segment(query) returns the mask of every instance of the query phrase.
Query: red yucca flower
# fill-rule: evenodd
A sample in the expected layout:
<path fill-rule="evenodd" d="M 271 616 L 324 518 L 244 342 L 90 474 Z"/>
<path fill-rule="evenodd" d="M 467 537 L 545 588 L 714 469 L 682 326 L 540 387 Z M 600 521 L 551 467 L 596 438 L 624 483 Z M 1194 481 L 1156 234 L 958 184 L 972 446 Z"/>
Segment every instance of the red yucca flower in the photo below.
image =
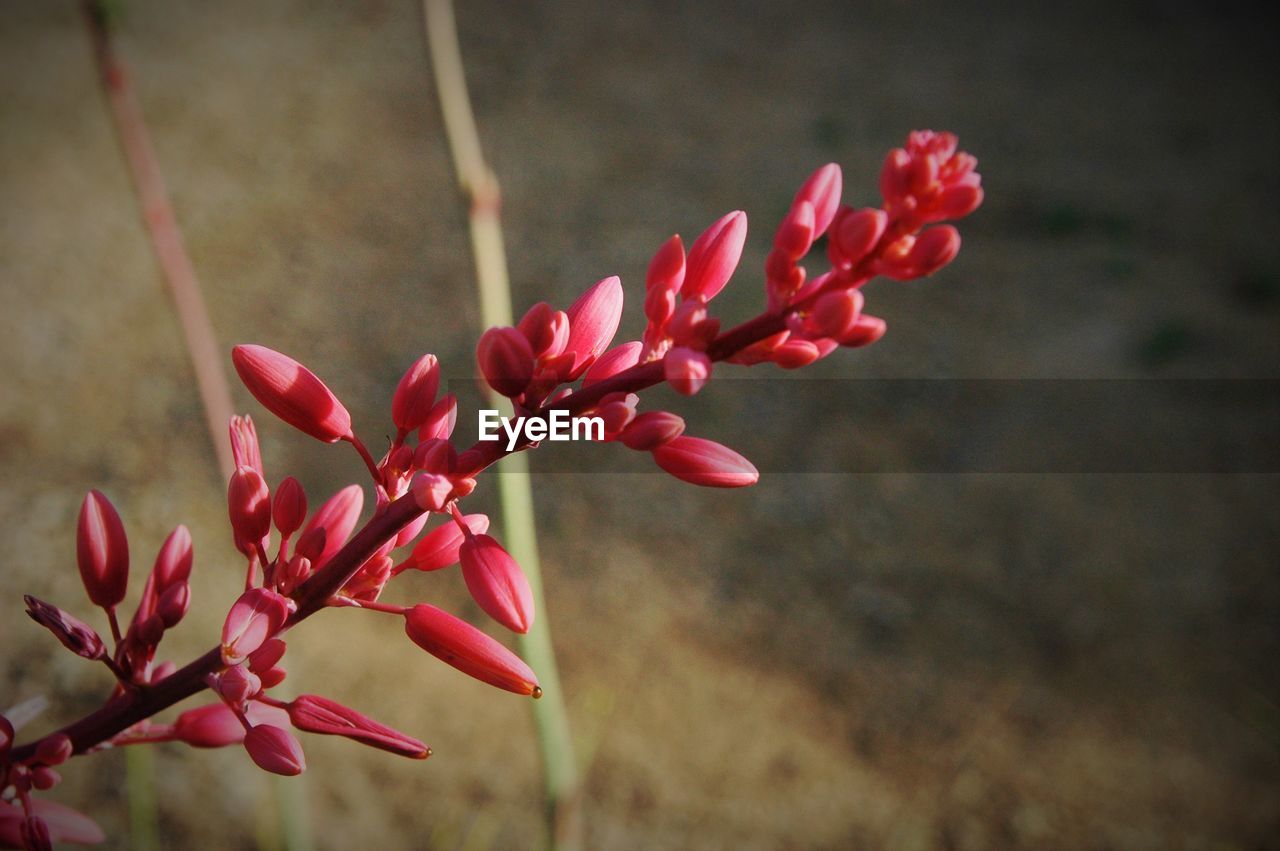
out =
<path fill-rule="evenodd" d="M 457 565 L 479 609 L 513 632 L 526 633 L 535 621 L 533 589 L 517 562 L 489 532 L 489 517 L 461 509 L 483 471 L 506 455 L 531 448 L 532 437 L 509 444 L 481 441 L 468 448 L 452 443 L 459 407 L 454 394 L 439 396 L 441 367 L 435 355 L 423 354 L 410 365 L 393 390 L 385 452 L 378 459 L 353 432 L 348 410 L 314 373 L 293 359 L 260 345 L 240 345 L 231 351 L 234 366 L 251 394 L 279 419 L 322 441 L 352 443 L 372 478 L 370 517 L 359 527 L 367 490 L 351 483 L 313 509 L 301 482 L 286 475 L 272 492 L 253 420 L 234 416 L 228 428 L 235 467 L 226 490 L 232 541 L 245 559 L 245 589 L 225 614 L 219 645 L 185 666 L 157 658 L 161 640 L 191 608 L 192 534 L 179 525 L 162 544 L 126 630 L 121 631 L 116 609 L 126 596 L 130 548 L 116 508 L 97 490 L 86 495 L 77 521 L 76 560 L 89 600 L 109 615 L 110 641 L 67 610 L 26 596 L 28 615 L 74 653 L 108 669 L 117 684 L 104 705 L 86 718 L 23 746 L 13 742 L 21 717 L 0 718 L 0 790 L 0 847 L 45 848 L 56 842 L 101 842 L 101 832 L 86 816 L 32 796 L 58 783 L 57 767 L 74 755 L 106 747 L 169 741 L 204 748 L 241 745 L 257 767 L 290 776 L 305 770 L 305 755 L 292 730 L 335 736 L 416 759 L 430 755 L 425 744 L 328 698 L 308 694 L 286 703 L 270 694 L 286 677 L 284 632 L 322 608 L 357 609 L 402 617 L 408 639 L 435 657 L 478 680 L 520 695 L 541 696 L 536 673 L 505 645 L 452 614 L 425 603 L 405 607 L 380 600 L 385 585 L 406 572 L 434 572 Z M 648 266 L 642 307 L 646 325 L 638 339 L 615 341 L 625 300 L 618 277 L 601 278 L 564 311 L 542 301 L 529 308 L 516 325 L 485 330 L 474 353 L 480 374 L 522 417 L 598 417 L 603 441 L 650 454 L 660 470 L 694 485 L 725 488 L 752 485 L 760 476 L 753 464 L 728 446 L 686 433 L 686 419 L 668 411 L 643 409 L 642 392 L 663 382 L 687 397 L 702 391 L 725 364 L 800 369 L 841 349 L 871 345 L 886 332 L 886 321 L 866 312 L 865 285 L 877 276 L 903 281 L 933 274 L 953 260 L 961 246 L 958 230 L 941 222 L 971 213 L 983 198 L 974 158 L 958 150 L 954 135 L 923 131 L 889 154 L 881 172 L 882 205 L 857 209 L 842 203 L 842 173 L 835 163 L 818 168 L 801 186 L 775 233 L 763 270 L 765 311 L 737 326 L 722 322 L 715 302 L 740 265 L 748 233 L 746 213 L 731 211 L 706 228 L 686 252 L 679 234 L 663 240 Z M 216 699 L 163 724 L 154 717 L 179 699 L 207 688 Z M 815 257 L 814 245 L 825 236 L 825 257 Z M 446 521 L 427 530 L 432 513 Z"/>

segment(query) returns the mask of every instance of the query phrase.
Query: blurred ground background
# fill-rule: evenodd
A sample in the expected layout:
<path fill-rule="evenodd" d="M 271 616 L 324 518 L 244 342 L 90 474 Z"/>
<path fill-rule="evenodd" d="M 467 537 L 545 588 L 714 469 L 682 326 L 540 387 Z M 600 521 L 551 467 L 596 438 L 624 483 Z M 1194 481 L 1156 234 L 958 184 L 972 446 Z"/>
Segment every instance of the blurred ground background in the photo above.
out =
<path fill-rule="evenodd" d="M 585 762 L 587 838 L 594 848 L 1263 848 L 1280 846 L 1277 480 L 1272 466 L 1220 475 L 940 474 L 771 473 L 746 492 L 706 492 L 680 485 L 628 457 L 610 474 L 543 473 L 535 481 L 550 606 L 576 738 Z M 462 3 L 458 20 L 482 137 L 502 181 L 517 310 L 543 297 L 563 306 L 596 278 L 618 272 L 630 289 L 623 334 L 639 334 L 642 275 L 650 252 L 674 230 L 690 238 L 725 210 L 745 208 L 754 225 L 740 278 L 723 298 L 723 315 L 742 319 L 757 310 L 760 266 L 777 218 L 808 171 L 832 159 L 845 165 L 847 198 L 871 203 L 882 154 L 914 127 L 952 128 L 981 160 L 989 201 L 965 226 L 961 259 L 931 282 L 875 288 L 868 309 L 888 319 L 892 333 L 872 349 L 836 355 L 806 373 L 823 378 L 1280 378 L 1279 116 L 1271 30 L 1241 4 L 1121 2 L 1048 9 L 1037 4 L 500 2 Z M 465 225 L 443 139 L 415 2 L 131 2 L 119 33 L 222 342 L 258 341 L 297 355 L 339 392 L 368 440 L 382 435 L 394 381 L 419 352 L 436 351 L 454 378 L 469 376 L 477 319 Z M 0 704 L 47 693 L 49 726 L 95 704 L 105 683 L 21 616 L 21 591 L 80 610 L 74 555 L 74 516 L 85 489 L 103 488 L 124 514 L 140 575 L 171 526 L 188 522 L 197 541 L 196 610 L 166 643 L 176 657 L 206 649 L 239 582 L 221 494 L 186 358 L 142 226 L 73 2 L 0 5 L 0 562 L 6 599 L 0 622 Z M 411 648 L 393 620 L 333 613 L 303 626 L 292 645 L 290 687 L 332 695 L 428 740 L 437 753 L 426 765 L 311 737 L 305 791 L 319 848 L 513 848 L 537 845 L 540 795 L 526 703 L 472 681 Z M 898 453 L 948 427 L 946 410 L 925 410 L 901 432 L 877 428 L 852 383 L 817 408 L 745 407 L 727 382 L 686 406 L 694 432 L 750 447 L 762 469 L 784 470 L 807 451 Z M 273 847 L 255 799 L 273 790 L 241 753 L 163 748 L 156 753 L 164 847 Z M 259 420 L 270 479 L 296 473 L 315 499 L 362 475 L 353 453 L 321 446 L 273 422 L 238 388 L 237 403 Z M 87 809 L 108 828 L 111 849 L 130 847 L 119 753 L 74 765 L 55 797 Z M 429 598 L 476 616 L 453 572 L 408 580 L 392 599 Z M 1186 415 L 1173 406 L 1149 412 L 1157 424 Z M 492 481 L 473 502 L 493 505 Z"/>

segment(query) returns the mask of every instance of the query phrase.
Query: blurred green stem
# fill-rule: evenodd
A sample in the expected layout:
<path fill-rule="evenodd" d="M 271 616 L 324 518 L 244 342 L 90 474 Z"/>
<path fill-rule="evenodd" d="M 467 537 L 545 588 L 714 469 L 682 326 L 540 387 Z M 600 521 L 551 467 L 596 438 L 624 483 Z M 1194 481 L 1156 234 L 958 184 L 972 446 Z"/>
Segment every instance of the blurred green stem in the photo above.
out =
<path fill-rule="evenodd" d="M 126 780 L 130 819 L 130 834 L 131 848 L 135 851 L 157 851 L 159 847 L 157 806 L 155 794 L 155 782 L 153 754 L 147 746 L 123 747 L 126 766 Z"/>
<path fill-rule="evenodd" d="M 526 455 L 517 453 L 504 459 L 498 481 L 507 548 L 522 567 L 531 585 L 537 616 L 528 634 L 518 637 L 520 653 L 538 676 L 545 695 L 532 703 L 542 762 L 551 847 L 568 851 L 582 847 L 579 777 L 551 637 L 540 572 L 532 494 Z M 440 101 L 443 120 L 460 187 L 470 203 L 469 226 L 475 265 L 482 323 L 485 327 L 513 324 L 510 288 L 499 213 L 501 197 L 497 178 L 485 163 L 467 91 L 453 8 L 450 0 L 424 0 L 428 46 Z M 510 403 L 503 399 L 499 403 L 509 415 Z"/>

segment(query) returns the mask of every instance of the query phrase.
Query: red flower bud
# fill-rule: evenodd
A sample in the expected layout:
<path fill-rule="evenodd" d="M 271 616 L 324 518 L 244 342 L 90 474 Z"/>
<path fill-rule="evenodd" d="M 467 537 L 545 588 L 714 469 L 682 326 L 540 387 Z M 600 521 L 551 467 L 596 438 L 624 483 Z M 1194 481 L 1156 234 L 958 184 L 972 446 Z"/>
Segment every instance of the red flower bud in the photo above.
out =
<path fill-rule="evenodd" d="M 699 298 L 708 302 L 723 289 L 733 274 L 739 262 L 747 234 L 747 217 L 742 211 L 734 211 L 717 220 L 697 239 L 689 250 L 686 273 L 681 292 L 684 298 Z"/>
<path fill-rule="evenodd" d="M 441 512 L 451 497 L 454 485 L 452 481 L 448 476 L 432 473 L 422 473 L 414 478 L 412 489 L 414 499 L 419 508 L 429 512 Z"/>
<path fill-rule="evenodd" d="M 568 341 L 570 325 L 568 315 L 564 312 L 555 310 L 545 302 L 540 302 L 529 309 L 516 327 L 529 343 L 533 355 L 538 358 L 552 358 L 562 353 Z"/>
<path fill-rule="evenodd" d="M 814 213 L 813 238 L 823 235 L 830 225 L 839 206 L 842 190 L 842 175 L 840 167 L 833 162 L 816 170 L 803 184 L 794 199 L 793 208 L 798 206 L 803 202 L 809 202 L 813 207 Z"/>
<path fill-rule="evenodd" d="M 231 448 L 235 465 L 252 468 L 260 473 L 264 472 L 259 443 L 255 425 L 249 415 L 237 415 L 230 418 L 229 428 Z"/>
<path fill-rule="evenodd" d="M 364 744 L 400 755 L 423 760 L 432 754 L 430 748 L 418 740 L 375 721 L 350 708 L 329 699 L 315 695 L 302 695 L 288 705 L 287 709 L 291 721 L 296 728 L 311 733 L 343 736 Z"/>
<path fill-rule="evenodd" d="M 189 583 L 184 581 L 172 585 L 160 596 L 156 609 L 156 614 L 160 619 L 165 629 L 171 629 L 178 624 L 185 615 L 189 608 L 191 595 Z"/>
<path fill-rule="evenodd" d="M 888 216 L 882 209 L 867 208 L 853 211 L 846 209 L 847 214 L 842 214 L 838 219 L 831 235 L 828 252 L 834 266 L 841 269 L 849 269 L 864 258 L 876 245 L 884 234 L 888 221 Z"/>
<path fill-rule="evenodd" d="M 522 660 L 497 641 L 464 621 L 430 605 L 420 604 L 406 611 L 406 633 L 419 646 L 446 663 L 475 678 L 500 688 L 519 694 L 540 697 L 541 691 L 535 675 Z"/>
<path fill-rule="evenodd" d="M 630 368 L 638 363 L 643 344 L 639 341 L 633 341 L 619 345 L 603 353 L 595 363 L 586 372 L 582 383 L 583 388 L 607 379 Z"/>
<path fill-rule="evenodd" d="M 802 199 L 795 204 L 780 225 L 774 240 L 774 245 L 778 252 L 794 261 L 803 257 L 810 249 L 815 237 L 815 214 L 812 204 Z"/>
<path fill-rule="evenodd" d="M 406 545 L 418 537 L 425 525 L 429 519 L 429 513 L 423 513 L 409 523 L 398 532 L 394 540 L 393 549 Z"/>
<path fill-rule="evenodd" d="M 53 842 L 48 825 L 41 817 L 33 815 L 26 817 L 22 820 L 20 832 L 22 842 L 21 847 L 29 851 L 53 851 Z"/>
<path fill-rule="evenodd" d="M 305 490 L 296 478 L 289 476 L 280 482 L 275 495 L 272 513 L 275 524 L 282 536 L 288 537 L 298 530 L 306 519 L 307 509 L 307 501 Z"/>
<path fill-rule="evenodd" d="M 287 648 L 286 642 L 278 638 L 273 638 L 268 640 L 257 650 L 250 654 L 248 660 L 249 670 L 256 674 L 261 674 L 277 665 L 283 656 Z"/>
<path fill-rule="evenodd" d="M 260 724 L 249 730 L 244 737 L 244 747 L 256 765 L 266 771 L 285 776 L 294 776 L 302 773 L 305 769 L 305 758 L 300 743 L 291 733 L 280 727 L 264 724 Z"/>
<path fill-rule="evenodd" d="M 802 339 L 791 339 L 775 348 L 771 356 L 771 360 L 783 369 L 797 369 L 812 364 L 821 357 L 821 353 L 817 346 L 811 341 Z"/>
<path fill-rule="evenodd" d="M 224 664 L 237 665 L 257 649 L 283 625 L 289 613 L 288 599 L 266 588 L 253 588 L 243 593 L 231 608 L 223 625 L 221 651 Z"/>
<path fill-rule="evenodd" d="M 37 761 L 46 766 L 54 767 L 62 764 L 73 755 L 74 751 L 73 745 L 69 737 L 64 734 L 55 734 L 40 740 L 37 744 L 35 753 Z"/>
<path fill-rule="evenodd" d="M 621 433 L 620 439 L 623 444 L 634 450 L 649 451 L 678 437 L 685 431 L 685 421 L 676 414 L 662 411 L 640 413 Z"/>
<path fill-rule="evenodd" d="M 861 292 L 856 290 L 839 290 L 825 293 L 816 300 L 811 312 L 813 324 L 822 336 L 839 338 L 850 330 L 860 314 L 865 299 Z"/>
<path fill-rule="evenodd" d="M 202 748 L 217 748 L 241 743 L 245 737 L 245 728 L 234 712 L 221 701 L 185 711 L 174 721 L 172 737 L 193 747 Z M 246 710 L 246 715 L 251 723 L 269 723 L 280 727 L 289 723 L 287 713 L 280 709 L 257 702 L 250 702 Z"/>
<path fill-rule="evenodd" d="M 432 354 L 425 354 L 410 367 L 401 379 L 394 393 L 392 405 L 392 418 L 400 432 L 407 433 L 420 427 L 426 420 L 434 404 L 440 381 L 438 364 L 436 356 Z"/>
<path fill-rule="evenodd" d="M 880 339 L 888 329 L 884 320 L 867 314 L 861 314 L 855 322 L 851 330 L 837 340 L 840 345 L 853 348 L 869 345 Z"/>
<path fill-rule="evenodd" d="M 620 279 L 614 275 L 601 280 L 583 293 L 567 312 L 570 322 L 570 334 L 564 353 L 573 355 L 573 364 L 565 378 L 569 380 L 576 379 L 607 349 L 617 330 L 621 317 L 624 299 Z"/>
<path fill-rule="evenodd" d="M 534 364 L 534 355 L 527 339 L 513 327 L 493 327 L 484 332 L 477 346 L 477 360 L 481 373 L 492 388 L 502 395 L 513 398 L 522 394 L 532 380 Z"/>
<path fill-rule="evenodd" d="M 449 521 L 427 533 L 415 546 L 409 558 L 402 569 L 415 569 L 423 571 L 432 571 L 448 567 L 460 561 L 460 549 L 465 537 L 455 522 Z M 463 521 L 475 535 L 484 534 L 489 527 L 490 520 L 486 515 L 478 513 L 464 516 Z"/>
<path fill-rule="evenodd" d="M 152 572 L 153 581 L 157 592 L 161 592 L 176 583 L 188 581 L 193 563 L 193 548 L 191 534 L 185 525 L 179 525 L 167 537 L 158 554 Z"/>
<path fill-rule="evenodd" d="M 116 511 L 108 499 L 98 491 L 92 489 L 85 497 L 80 510 L 77 531 L 77 558 L 82 581 L 91 600 L 95 605 L 111 609 L 122 601 L 126 593 L 129 564 L 128 542 L 123 525 Z"/>
<path fill-rule="evenodd" d="M 303 551 L 303 541 L 299 540 L 297 551 L 310 558 L 314 569 L 319 569 L 345 544 L 356 524 L 363 506 L 364 492 L 358 484 L 352 484 L 339 491 L 327 500 L 312 516 L 304 528 L 303 537 L 317 530 L 324 530 L 323 546 L 318 553 L 313 554 L 309 551 Z"/>
<path fill-rule="evenodd" d="M 449 439 L 456 422 L 457 412 L 456 396 L 452 394 L 447 394 L 434 405 L 418 433 L 419 442 L 436 438 L 443 439 Z"/>
<path fill-rule="evenodd" d="M 233 348 L 232 359 L 237 372 L 248 390 L 262 405 L 285 422 L 320 440 L 332 443 L 352 436 L 350 415 L 338 399 L 318 377 L 303 365 L 283 354 L 259 345 L 238 345 Z"/>
<path fill-rule="evenodd" d="M 653 455 L 659 467 L 679 479 L 697 485 L 712 487 L 741 487 L 754 484 L 759 478 L 758 471 L 749 461 L 729 448 L 709 440 L 683 435 L 653 450 Z"/>
<path fill-rule="evenodd" d="M 527 579 L 515 559 L 491 536 L 482 534 L 467 537 L 462 544 L 459 553 L 464 580 L 473 598 L 484 611 L 505 627 L 522 634 L 527 632 L 534 619 L 534 607 L 531 589 Z"/>
<path fill-rule="evenodd" d="M 245 666 L 237 665 L 226 670 L 215 678 L 214 689 L 225 702 L 237 706 L 243 706 L 246 701 L 261 692 L 262 684 L 259 678 Z"/>
<path fill-rule="evenodd" d="M 458 468 L 458 452 L 446 438 L 431 438 L 421 443 L 416 447 L 413 462 L 413 467 L 430 473 L 445 474 L 456 472 Z"/>
<path fill-rule="evenodd" d="M 686 262 L 682 241 L 678 235 L 673 235 L 656 252 L 649 265 L 646 278 L 646 289 L 678 292 L 683 282 L 686 270 Z"/>
<path fill-rule="evenodd" d="M 666 380 L 677 392 L 687 396 L 695 395 L 707 382 L 711 376 L 712 365 L 708 356 L 703 352 L 683 347 L 678 347 L 671 350 L 663 360 L 664 373 Z"/>
<path fill-rule="evenodd" d="M 232 474 L 228 488 L 228 509 L 237 549 L 249 557 L 255 554 L 257 545 L 263 542 L 270 532 L 271 518 L 271 503 L 269 490 L 260 473 L 250 468 L 240 467 Z"/>
<path fill-rule="evenodd" d="M 81 657 L 95 661 L 104 658 L 106 654 L 105 644 L 92 627 L 59 608 L 29 595 L 24 595 L 28 615 L 36 622 L 50 631 L 65 647 Z M 0 746 L 4 742 L 0 738 Z"/>

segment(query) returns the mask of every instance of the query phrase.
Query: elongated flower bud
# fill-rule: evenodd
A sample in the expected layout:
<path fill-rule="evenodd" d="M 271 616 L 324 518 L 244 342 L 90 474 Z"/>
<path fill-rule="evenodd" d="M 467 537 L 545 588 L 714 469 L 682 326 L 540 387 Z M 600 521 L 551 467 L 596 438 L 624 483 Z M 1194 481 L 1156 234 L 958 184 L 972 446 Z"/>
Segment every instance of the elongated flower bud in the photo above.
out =
<path fill-rule="evenodd" d="M 784 255 L 792 260 L 799 260 L 810 250 L 815 237 L 815 214 L 812 204 L 807 201 L 798 201 L 781 223 L 774 240 L 775 248 Z"/>
<path fill-rule="evenodd" d="M 402 569 L 415 569 L 423 571 L 433 571 L 448 567 L 460 561 L 460 549 L 464 540 L 464 535 L 455 522 L 449 521 L 427 533 L 415 546 L 410 557 Z M 477 513 L 463 516 L 463 521 L 475 535 L 484 534 L 489 527 L 490 521 L 486 515 Z"/>
<path fill-rule="evenodd" d="M 289 612 L 287 599 L 275 592 L 264 588 L 253 588 L 243 593 L 231 608 L 223 625 L 221 651 L 224 664 L 237 665 L 255 651 L 283 625 Z"/>
<path fill-rule="evenodd" d="M 838 339 L 840 345 L 853 348 L 869 345 L 882 338 L 888 328 L 884 319 L 862 313 L 849 331 Z"/>
<path fill-rule="evenodd" d="M 534 607 L 531 589 L 527 579 L 516 561 L 493 537 L 483 534 L 466 537 L 459 552 L 464 580 L 473 598 L 482 609 L 502 625 L 518 633 L 526 633 L 533 622 Z"/>
<path fill-rule="evenodd" d="M 738 265 L 745 241 L 747 230 L 747 216 L 741 211 L 734 211 L 713 223 L 694 243 L 689 251 L 686 273 L 681 292 L 684 298 L 698 298 L 709 301 L 724 288 Z"/>
<path fill-rule="evenodd" d="M 244 665 L 238 665 L 229 668 L 216 677 L 213 688 L 224 701 L 235 706 L 242 706 L 246 701 L 260 692 L 262 688 L 261 679 Z"/>
<path fill-rule="evenodd" d="M 613 376 L 630 368 L 638 363 L 643 344 L 639 341 L 632 341 L 620 345 L 607 351 L 586 371 L 583 381 L 584 388 Z"/>
<path fill-rule="evenodd" d="M 172 738 L 198 748 L 217 748 L 241 743 L 245 737 L 246 729 L 234 712 L 225 704 L 220 701 L 184 711 L 174 722 Z M 246 709 L 246 715 L 251 724 L 271 724 L 275 726 L 287 726 L 290 719 L 284 710 L 254 701 L 249 703 Z"/>
<path fill-rule="evenodd" d="M 617 330 L 621 317 L 624 298 L 620 280 L 616 275 L 601 280 L 583 293 L 567 312 L 570 322 L 569 338 L 564 353 L 573 355 L 573 365 L 566 376 L 567 380 L 576 379 L 608 348 Z"/>
<path fill-rule="evenodd" d="M 659 467 L 677 478 L 693 484 L 710 487 L 741 487 L 754 484 L 759 478 L 758 471 L 749 461 L 729 448 L 710 440 L 683 435 L 653 450 L 653 455 Z"/>
<path fill-rule="evenodd" d="M 669 352 L 663 360 L 664 374 L 667 381 L 679 394 L 690 396 L 696 394 L 710 379 L 712 367 L 711 360 L 705 353 L 684 347 L 677 347 Z"/>
<path fill-rule="evenodd" d="M 678 235 L 674 235 L 661 246 L 652 259 L 648 268 L 646 278 L 646 290 L 658 289 L 678 292 L 683 284 L 686 271 L 686 261 L 682 241 Z"/>
<path fill-rule="evenodd" d="M 810 202 L 814 211 L 814 221 L 813 234 L 815 238 L 824 234 L 832 222 L 839 206 L 842 190 L 842 173 L 838 164 L 830 163 L 816 170 L 802 185 L 795 198 L 794 205 L 798 205 L 802 202 Z"/>
<path fill-rule="evenodd" d="M 655 411 L 638 414 L 622 432 L 620 438 L 621 442 L 629 448 L 642 451 L 649 451 L 678 437 L 685 431 L 685 421 L 677 415 L 666 411 Z"/>
<path fill-rule="evenodd" d="M 301 527 L 306 518 L 307 510 L 307 498 L 303 488 L 296 478 L 289 476 L 280 482 L 276 490 L 272 513 L 276 527 L 284 537 L 290 536 Z"/>
<path fill-rule="evenodd" d="M 431 755 L 431 749 L 419 740 L 377 722 L 348 707 L 329 699 L 315 695 L 301 695 L 286 707 L 295 728 L 311 733 L 342 736 L 370 746 L 415 759 L 424 759 Z"/>
<path fill-rule="evenodd" d="M 865 298 L 859 290 L 839 290 L 822 294 L 814 303 L 812 314 L 813 323 L 823 336 L 839 338 L 850 330 L 860 314 Z"/>
<path fill-rule="evenodd" d="M 438 360 L 434 354 L 425 354 L 410 367 L 401 379 L 394 393 L 392 405 L 392 417 L 395 424 L 402 433 L 407 433 L 420 427 L 425 421 L 435 403 L 440 381 Z"/>
<path fill-rule="evenodd" d="M 286 642 L 278 638 L 271 638 L 249 656 L 248 660 L 249 668 L 254 674 L 261 674 L 273 668 L 282 658 L 287 648 Z"/>
<path fill-rule="evenodd" d="M 828 253 L 833 265 L 841 269 L 849 269 L 863 259 L 876 245 L 884 234 L 888 221 L 888 215 L 881 209 L 866 208 L 854 211 L 845 208 L 835 223 L 829 242 Z"/>
<path fill-rule="evenodd" d="M 98 491 L 92 489 L 85 497 L 80 510 L 77 531 L 77 558 L 82 581 L 90 599 L 97 606 L 108 608 L 118 605 L 124 598 L 127 587 L 129 563 L 128 541 L 120 517 L 108 499 Z"/>
<path fill-rule="evenodd" d="M 160 597 L 156 607 L 156 614 L 160 619 L 166 629 L 171 629 L 179 623 L 189 609 L 191 596 L 190 585 L 187 581 L 171 584 Z"/>
<path fill-rule="evenodd" d="M 179 525 L 167 537 L 158 554 L 152 571 L 156 592 L 161 593 L 175 583 L 186 582 L 189 578 L 193 563 L 193 545 L 190 533 L 185 525 Z"/>
<path fill-rule="evenodd" d="M 527 339 L 517 329 L 509 327 L 494 327 L 485 331 L 477 346 L 477 362 L 482 374 L 492 389 L 505 396 L 515 398 L 522 394 L 532 380 L 534 365 L 534 354 Z"/>
<path fill-rule="evenodd" d="M 53 839 L 48 825 L 45 820 L 35 814 L 22 819 L 20 831 L 21 847 L 29 851 L 53 851 Z"/>
<path fill-rule="evenodd" d="M 235 415 L 230 418 L 229 428 L 231 448 L 235 465 L 249 467 L 256 470 L 260 473 L 264 472 L 259 442 L 255 426 L 252 419 L 249 415 Z"/>
<path fill-rule="evenodd" d="M 318 377 L 303 365 L 283 354 L 259 345 L 237 345 L 232 352 L 233 363 L 245 386 L 260 403 L 283 421 L 320 440 L 332 443 L 352 436 L 350 415 L 340 401 Z"/>
<path fill-rule="evenodd" d="M 271 503 L 269 490 L 261 475 L 255 469 L 240 467 L 232 474 L 228 488 L 228 510 L 237 548 L 246 555 L 254 555 L 257 546 L 269 535 L 271 522 Z"/>
<path fill-rule="evenodd" d="M 541 697 L 541 689 L 534 674 L 524 662 L 499 642 L 462 620 L 430 605 L 420 604 L 406 611 L 406 633 L 419 646 L 446 663 L 475 678 L 499 688 L 519 694 Z"/>
<path fill-rule="evenodd" d="M 296 776 L 306 769 L 305 759 L 300 742 L 287 730 L 273 725 L 262 724 L 255 726 L 246 733 L 243 744 L 256 765 L 266 771 L 285 776 Z"/>
<path fill-rule="evenodd" d="M 318 530 L 324 530 L 323 547 L 318 554 L 303 552 L 312 562 L 313 569 L 319 569 L 344 545 L 358 521 L 363 505 L 364 492 L 358 484 L 352 484 L 339 491 L 317 509 L 304 528 L 303 537 Z M 298 551 L 302 553 L 302 540 L 299 539 Z"/>
<path fill-rule="evenodd" d="M 104 658 L 106 654 L 105 644 L 91 626 L 57 607 L 26 594 L 25 599 L 28 615 L 37 623 L 49 630 L 65 647 L 81 657 L 92 660 L 98 660 Z"/>
<path fill-rule="evenodd" d="M 456 396 L 452 394 L 447 394 L 436 403 L 418 432 L 418 441 L 424 441 L 434 439 L 449 439 L 456 422 L 457 412 Z"/>

